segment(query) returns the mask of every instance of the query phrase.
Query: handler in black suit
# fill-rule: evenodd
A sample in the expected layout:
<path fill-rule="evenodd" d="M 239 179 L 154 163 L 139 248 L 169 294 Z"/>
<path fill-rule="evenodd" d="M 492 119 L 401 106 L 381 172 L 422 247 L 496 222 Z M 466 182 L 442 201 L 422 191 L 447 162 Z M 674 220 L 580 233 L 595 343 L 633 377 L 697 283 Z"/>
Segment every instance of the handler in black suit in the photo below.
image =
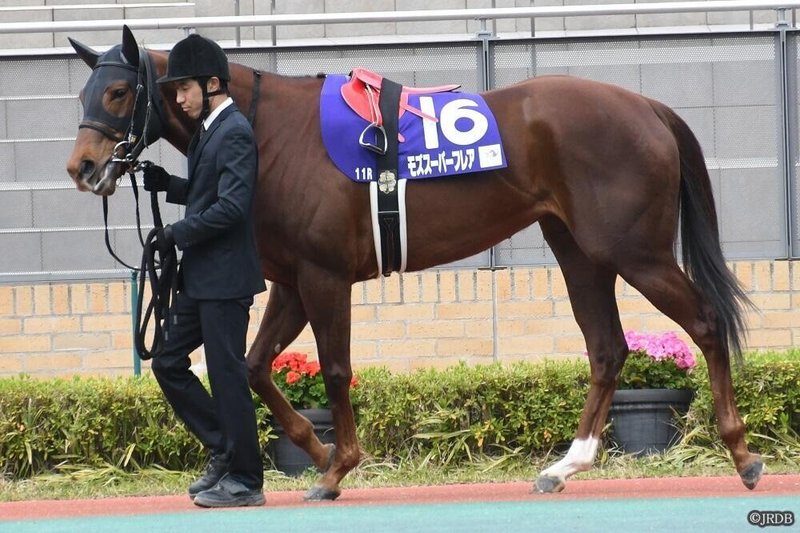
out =
<path fill-rule="evenodd" d="M 266 289 L 256 252 L 252 216 L 252 206 L 257 173 L 257 151 L 252 128 L 228 95 L 227 83 L 230 79 L 227 57 L 215 42 L 194 34 L 177 43 L 169 55 L 167 73 L 157 83 L 174 83 L 177 102 L 190 117 L 202 121 L 188 151 L 189 180 L 168 174 L 162 167 L 151 166 L 144 171 L 145 190 L 167 191 L 167 202 L 186 204 L 185 218 L 159 231 L 156 242 L 161 250 L 176 245 L 183 252 L 180 271 L 181 287 L 169 320 L 176 317 L 165 343 L 164 353 L 153 360 L 152 369 L 165 395 L 178 416 L 210 452 L 210 460 L 203 477 L 189 486 L 189 494 L 197 505 L 208 507 L 263 505 L 263 467 L 258 439 L 254 405 L 248 383 L 245 359 L 246 335 L 253 295 Z M 204 344 L 211 396 L 190 368 L 189 353 Z"/>

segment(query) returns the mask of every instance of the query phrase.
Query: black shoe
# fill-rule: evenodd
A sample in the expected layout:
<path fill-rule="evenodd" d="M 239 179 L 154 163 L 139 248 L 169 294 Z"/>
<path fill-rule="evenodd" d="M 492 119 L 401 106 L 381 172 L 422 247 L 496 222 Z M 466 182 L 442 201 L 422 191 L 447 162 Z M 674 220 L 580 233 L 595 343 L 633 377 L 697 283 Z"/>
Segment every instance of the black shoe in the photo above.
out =
<path fill-rule="evenodd" d="M 197 494 L 201 492 L 215 487 L 222 477 L 228 473 L 230 460 L 227 454 L 216 454 L 212 453 L 211 457 L 202 477 L 191 484 L 188 490 L 190 498 L 194 499 Z"/>
<path fill-rule="evenodd" d="M 198 493 L 194 499 L 195 505 L 214 508 L 223 507 L 260 506 L 265 504 L 265 498 L 261 489 L 249 489 L 242 483 L 234 479 L 229 475 L 225 475 L 214 488 Z"/>

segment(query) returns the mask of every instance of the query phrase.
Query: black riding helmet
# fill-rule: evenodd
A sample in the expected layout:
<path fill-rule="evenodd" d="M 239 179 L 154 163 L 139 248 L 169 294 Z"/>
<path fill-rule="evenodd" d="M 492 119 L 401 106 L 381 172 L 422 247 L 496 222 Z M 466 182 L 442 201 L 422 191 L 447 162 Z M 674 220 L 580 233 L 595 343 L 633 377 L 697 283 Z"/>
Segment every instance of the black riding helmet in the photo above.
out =
<path fill-rule="evenodd" d="M 205 78 L 216 77 L 227 82 L 230 78 L 227 56 L 217 43 L 198 34 L 192 34 L 175 44 L 169 55 L 166 75 L 156 81 L 161 84 L 191 78 Z"/>
<path fill-rule="evenodd" d="M 225 89 L 230 76 L 227 56 L 217 43 L 198 34 L 192 34 L 177 43 L 169 53 L 166 75 L 158 79 L 157 83 L 161 84 L 190 79 L 197 79 L 203 92 L 203 113 L 201 118 L 208 115 L 208 97 L 227 92 L 224 90 L 216 91 L 211 93 L 207 92 L 206 83 L 209 78 L 216 77 L 221 80 L 223 89 Z"/>

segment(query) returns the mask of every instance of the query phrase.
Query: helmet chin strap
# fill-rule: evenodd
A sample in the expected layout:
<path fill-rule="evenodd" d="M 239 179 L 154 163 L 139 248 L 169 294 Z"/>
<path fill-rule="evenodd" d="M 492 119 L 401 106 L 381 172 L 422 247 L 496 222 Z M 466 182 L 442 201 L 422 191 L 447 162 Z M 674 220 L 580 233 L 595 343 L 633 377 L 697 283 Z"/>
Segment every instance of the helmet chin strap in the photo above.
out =
<path fill-rule="evenodd" d="M 210 107 L 210 97 L 225 94 L 225 92 L 221 89 L 209 92 L 207 88 L 208 78 L 198 80 L 201 87 L 203 99 L 203 105 L 200 117 L 201 121 L 205 120 L 211 112 Z"/>

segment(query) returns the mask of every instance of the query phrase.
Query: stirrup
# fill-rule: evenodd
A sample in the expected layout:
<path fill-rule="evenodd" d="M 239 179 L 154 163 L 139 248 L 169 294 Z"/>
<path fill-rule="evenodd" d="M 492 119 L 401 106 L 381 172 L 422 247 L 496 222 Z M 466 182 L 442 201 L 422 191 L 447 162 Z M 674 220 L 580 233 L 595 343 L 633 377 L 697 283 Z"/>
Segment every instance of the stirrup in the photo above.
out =
<path fill-rule="evenodd" d="M 362 132 L 359 138 L 359 144 L 363 147 L 372 151 L 380 155 L 384 155 L 388 148 L 388 141 L 384 127 L 375 123 L 370 123 Z M 373 129 L 375 130 L 374 139 L 375 142 L 371 142 L 365 139 L 368 132 Z M 382 138 L 382 147 L 378 144 Z"/>

